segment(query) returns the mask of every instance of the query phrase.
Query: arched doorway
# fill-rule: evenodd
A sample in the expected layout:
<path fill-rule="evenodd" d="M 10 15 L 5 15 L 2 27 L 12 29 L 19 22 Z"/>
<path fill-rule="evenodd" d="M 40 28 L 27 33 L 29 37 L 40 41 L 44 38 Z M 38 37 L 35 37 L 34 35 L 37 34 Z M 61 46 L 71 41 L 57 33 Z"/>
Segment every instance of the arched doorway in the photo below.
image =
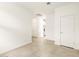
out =
<path fill-rule="evenodd" d="M 39 14 L 35 14 L 35 16 L 32 21 L 32 30 L 33 28 L 32 33 L 34 34 L 31 34 L 35 37 L 45 37 L 46 35 L 46 31 L 45 33 L 46 27 L 46 20 L 44 19 L 46 19 L 45 15 Z"/>

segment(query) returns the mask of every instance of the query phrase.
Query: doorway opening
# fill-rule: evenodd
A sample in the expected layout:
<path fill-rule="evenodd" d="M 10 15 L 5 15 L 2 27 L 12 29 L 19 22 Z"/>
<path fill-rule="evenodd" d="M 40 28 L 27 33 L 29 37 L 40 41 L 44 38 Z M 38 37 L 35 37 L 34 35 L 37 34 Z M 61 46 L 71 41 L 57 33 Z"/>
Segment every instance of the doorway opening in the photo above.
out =
<path fill-rule="evenodd" d="M 33 35 L 32 33 L 33 37 L 46 37 L 46 17 L 44 15 L 40 14 L 36 14 L 34 18 L 33 17 L 32 25 L 32 29 L 33 29 L 32 31 Z"/>

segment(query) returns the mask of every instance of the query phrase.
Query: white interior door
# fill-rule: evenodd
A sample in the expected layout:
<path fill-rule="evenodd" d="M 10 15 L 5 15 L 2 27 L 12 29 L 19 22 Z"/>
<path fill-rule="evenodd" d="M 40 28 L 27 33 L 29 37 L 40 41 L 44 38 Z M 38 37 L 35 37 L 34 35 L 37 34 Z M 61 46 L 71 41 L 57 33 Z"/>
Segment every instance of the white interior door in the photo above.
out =
<path fill-rule="evenodd" d="M 60 37 L 61 41 L 61 45 L 68 46 L 69 47 L 73 47 L 74 39 L 74 21 L 73 16 L 61 16 L 60 21 L 60 25 L 61 23 L 60 28 L 61 32 L 60 33 L 61 39 Z"/>

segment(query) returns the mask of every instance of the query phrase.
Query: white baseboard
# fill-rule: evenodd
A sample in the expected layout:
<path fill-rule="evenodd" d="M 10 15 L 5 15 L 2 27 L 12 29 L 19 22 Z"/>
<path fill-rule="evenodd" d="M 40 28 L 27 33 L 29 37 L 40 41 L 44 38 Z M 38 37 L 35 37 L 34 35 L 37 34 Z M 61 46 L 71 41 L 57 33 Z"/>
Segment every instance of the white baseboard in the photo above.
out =
<path fill-rule="evenodd" d="M 17 45 L 14 47 L 7 49 L 4 51 L 0 51 L 0 54 L 2 54 L 10 51 L 23 46 L 28 44 L 32 43 L 31 39 L 30 41 Z"/>

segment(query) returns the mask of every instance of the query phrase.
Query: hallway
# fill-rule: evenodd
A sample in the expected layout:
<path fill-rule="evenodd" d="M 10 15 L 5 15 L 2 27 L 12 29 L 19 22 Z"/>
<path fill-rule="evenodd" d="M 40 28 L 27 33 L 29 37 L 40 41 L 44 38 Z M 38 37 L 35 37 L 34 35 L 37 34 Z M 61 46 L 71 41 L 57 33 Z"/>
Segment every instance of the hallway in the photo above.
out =
<path fill-rule="evenodd" d="M 59 45 L 55 45 L 53 41 L 47 40 L 43 38 L 33 38 L 33 42 L 32 43 L 21 47 L 8 52 L 1 55 L 0 56 L 3 57 L 67 57 L 65 56 L 70 57 L 74 57 L 79 56 L 79 51 L 73 49 L 57 46 Z"/>

